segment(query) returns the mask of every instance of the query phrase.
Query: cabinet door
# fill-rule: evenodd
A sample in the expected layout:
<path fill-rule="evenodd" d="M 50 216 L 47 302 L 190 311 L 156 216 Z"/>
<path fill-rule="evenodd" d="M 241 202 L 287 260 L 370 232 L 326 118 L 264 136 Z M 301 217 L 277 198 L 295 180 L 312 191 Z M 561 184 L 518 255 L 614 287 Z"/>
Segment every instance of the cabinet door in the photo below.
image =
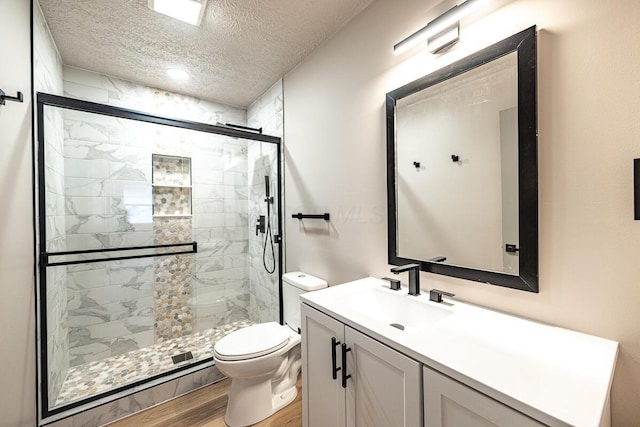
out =
<path fill-rule="evenodd" d="M 423 370 L 424 402 L 424 409 L 425 427 L 481 427 L 496 426 L 511 427 L 516 426 L 521 427 L 540 426 L 544 425 L 513 409 L 481 393 L 425 366 Z"/>
<path fill-rule="evenodd" d="M 302 375 L 303 427 L 343 427 L 345 423 L 345 391 L 341 385 L 341 372 L 337 371 L 334 379 L 334 368 L 341 368 L 340 346 L 344 341 L 344 325 L 336 320 L 302 303 L 301 314 L 302 344 L 302 358 L 303 362 Z M 335 359 L 331 356 L 335 354 Z"/>
<path fill-rule="evenodd" d="M 346 373 L 352 376 L 347 380 L 346 396 L 347 427 L 414 427 L 422 425 L 421 379 L 420 364 L 413 360 L 347 326 L 345 329 L 346 341 L 348 348 Z"/>

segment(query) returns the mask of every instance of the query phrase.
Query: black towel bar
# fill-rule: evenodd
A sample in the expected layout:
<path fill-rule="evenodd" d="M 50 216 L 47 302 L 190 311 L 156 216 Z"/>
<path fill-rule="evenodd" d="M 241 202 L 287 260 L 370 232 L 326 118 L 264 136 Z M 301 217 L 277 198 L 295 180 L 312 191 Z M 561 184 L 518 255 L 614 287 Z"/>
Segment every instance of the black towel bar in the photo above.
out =
<path fill-rule="evenodd" d="M 18 102 L 23 102 L 23 93 L 21 92 L 17 92 L 17 96 L 16 97 L 12 97 L 5 94 L 5 93 L 1 88 L 0 90 L 0 105 L 5 105 L 5 101 L 8 100 Z"/>

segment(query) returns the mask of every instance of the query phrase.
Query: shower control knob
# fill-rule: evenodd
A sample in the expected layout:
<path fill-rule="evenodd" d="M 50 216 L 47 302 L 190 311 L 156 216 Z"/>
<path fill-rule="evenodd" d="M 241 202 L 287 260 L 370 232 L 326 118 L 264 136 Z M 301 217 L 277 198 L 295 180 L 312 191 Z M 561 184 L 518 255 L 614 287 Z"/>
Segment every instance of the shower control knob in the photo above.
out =
<path fill-rule="evenodd" d="M 256 226 L 256 236 L 260 235 L 258 234 L 260 233 L 264 234 L 265 232 L 265 217 L 264 215 L 260 215 L 257 221 Z"/>

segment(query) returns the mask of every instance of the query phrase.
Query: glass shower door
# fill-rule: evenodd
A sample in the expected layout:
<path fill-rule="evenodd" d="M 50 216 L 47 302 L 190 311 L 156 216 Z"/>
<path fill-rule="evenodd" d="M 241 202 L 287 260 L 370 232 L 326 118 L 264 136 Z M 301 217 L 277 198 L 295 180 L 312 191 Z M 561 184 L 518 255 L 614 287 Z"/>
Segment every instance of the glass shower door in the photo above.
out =
<path fill-rule="evenodd" d="M 279 320 L 280 217 L 279 212 L 279 138 L 258 136 L 268 141 L 254 141 L 246 131 L 243 138 L 218 133 L 220 129 L 202 124 L 193 129 L 131 118 L 112 107 L 100 106 L 104 111 L 79 111 L 76 100 L 70 100 L 73 107 L 39 104 L 39 158 L 39 276 L 41 348 L 40 375 L 44 417 L 101 398 L 173 372 L 211 363 L 214 340 L 232 331 L 252 323 Z M 264 215 L 264 234 L 254 227 Z M 60 103 L 67 98 L 53 97 Z"/>

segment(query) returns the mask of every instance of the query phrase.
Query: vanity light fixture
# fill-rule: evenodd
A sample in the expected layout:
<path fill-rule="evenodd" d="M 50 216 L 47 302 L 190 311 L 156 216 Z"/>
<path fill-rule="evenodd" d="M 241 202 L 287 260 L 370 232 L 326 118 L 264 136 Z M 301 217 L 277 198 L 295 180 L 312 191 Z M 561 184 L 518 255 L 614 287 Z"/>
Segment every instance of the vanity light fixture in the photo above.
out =
<path fill-rule="evenodd" d="M 202 20 L 206 6 L 208 0 L 148 0 L 148 7 L 152 10 L 190 24 L 195 26 L 199 26 Z"/>
<path fill-rule="evenodd" d="M 183 70 L 174 68 L 171 68 L 167 70 L 167 75 L 176 80 L 187 80 L 189 77 L 188 73 Z"/>
<path fill-rule="evenodd" d="M 437 53 L 456 43 L 459 39 L 459 25 L 461 19 L 489 1 L 490 0 L 466 0 L 450 9 L 430 22 L 425 26 L 398 43 L 393 48 L 394 54 L 398 55 L 410 49 L 426 40 L 428 43 L 428 48 L 431 53 Z"/>

